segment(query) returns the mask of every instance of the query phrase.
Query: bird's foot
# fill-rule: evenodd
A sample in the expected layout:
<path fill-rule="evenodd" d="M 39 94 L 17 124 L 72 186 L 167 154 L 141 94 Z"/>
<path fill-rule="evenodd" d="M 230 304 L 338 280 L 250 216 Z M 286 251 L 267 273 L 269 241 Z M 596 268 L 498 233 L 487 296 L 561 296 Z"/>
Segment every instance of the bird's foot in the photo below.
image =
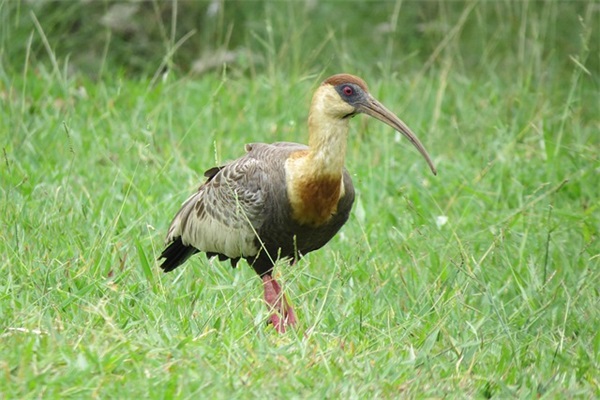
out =
<path fill-rule="evenodd" d="M 262 277 L 263 281 L 264 293 L 265 300 L 270 311 L 274 313 L 269 317 L 269 323 L 272 323 L 276 330 L 280 333 L 284 333 L 286 330 L 286 325 L 293 326 L 296 324 L 296 319 L 294 311 L 292 307 L 288 302 L 277 281 L 270 275 L 266 275 Z"/>

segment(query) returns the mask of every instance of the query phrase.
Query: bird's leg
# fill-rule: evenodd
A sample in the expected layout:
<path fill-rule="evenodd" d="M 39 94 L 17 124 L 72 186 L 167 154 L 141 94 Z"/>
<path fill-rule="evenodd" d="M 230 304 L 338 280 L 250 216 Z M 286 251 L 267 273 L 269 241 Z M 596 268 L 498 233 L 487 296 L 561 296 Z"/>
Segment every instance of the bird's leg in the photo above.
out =
<path fill-rule="evenodd" d="M 276 330 L 281 333 L 284 333 L 286 329 L 285 325 L 295 325 L 296 319 L 293 309 L 288 302 L 278 283 L 270 274 L 267 274 L 262 277 L 264 290 L 264 297 L 269 309 L 273 314 L 269 317 L 269 322 L 273 324 Z"/>

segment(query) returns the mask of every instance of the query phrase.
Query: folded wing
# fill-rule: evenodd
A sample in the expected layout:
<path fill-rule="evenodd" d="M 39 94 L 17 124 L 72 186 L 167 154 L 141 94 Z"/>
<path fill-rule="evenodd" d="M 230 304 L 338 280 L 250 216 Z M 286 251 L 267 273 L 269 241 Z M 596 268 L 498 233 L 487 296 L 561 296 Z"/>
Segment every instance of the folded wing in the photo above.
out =
<path fill-rule="evenodd" d="M 264 221 L 265 217 L 264 209 L 266 196 L 265 189 L 266 177 L 262 161 L 247 155 L 229 164 L 207 171 L 208 180 L 189 198 L 184 203 L 171 224 L 166 239 L 167 247 L 160 257 L 166 259 L 161 267 L 166 271 L 174 269 L 197 251 L 206 252 L 210 255 L 218 255 L 222 258 L 230 258 L 235 261 L 242 257 L 250 257 L 256 255 L 259 249 L 255 241 L 257 231 Z"/>

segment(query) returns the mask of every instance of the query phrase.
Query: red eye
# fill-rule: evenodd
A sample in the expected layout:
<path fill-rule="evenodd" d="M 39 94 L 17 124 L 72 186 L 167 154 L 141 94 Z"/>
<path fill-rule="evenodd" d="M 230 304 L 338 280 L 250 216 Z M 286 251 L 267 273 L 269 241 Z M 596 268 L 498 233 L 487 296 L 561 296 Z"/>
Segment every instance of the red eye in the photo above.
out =
<path fill-rule="evenodd" d="M 354 92 L 353 88 L 349 86 L 344 86 L 342 90 L 345 96 L 350 96 L 354 94 Z"/>

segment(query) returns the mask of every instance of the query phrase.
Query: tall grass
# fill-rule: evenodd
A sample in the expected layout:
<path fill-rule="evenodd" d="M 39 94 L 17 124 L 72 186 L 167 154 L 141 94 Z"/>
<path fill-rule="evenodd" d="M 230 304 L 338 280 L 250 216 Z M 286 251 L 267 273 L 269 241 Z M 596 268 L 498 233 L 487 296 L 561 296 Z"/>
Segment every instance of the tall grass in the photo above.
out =
<path fill-rule="evenodd" d="M 75 57 L 63 54 L 43 15 L 21 3 L 17 17 L 12 4 L 3 3 L 0 94 L 0 129 L 2 141 L 0 229 L 0 392 L 5 398 L 106 397 L 222 398 L 263 396 L 360 398 L 425 397 L 597 397 L 600 344 L 599 152 L 597 10 L 593 3 L 531 2 L 509 3 L 352 3 L 339 13 L 340 3 L 324 3 L 295 15 L 297 4 L 266 3 L 241 42 L 265 61 L 245 69 L 227 68 L 198 77 L 177 69 L 180 33 L 165 22 L 165 46 L 140 78 L 117 68 L 108 45 L 100 74 L 84 75 Z M 258 278 L 243 262 L 237 270 L 199 255 L 170 275 L 162 275 L 155 264 L 169 220 L 202 179 L 203 170 L 241 155 L 245 142 L 306 141 L 307 109 L 312 91 L 325 75 L 340 70 L 362 74 L 376 97 L 397 113 L 417 132 L 438 165 L 439 176 L 432 176 L 418 154 L 386 126 L 358 116 L 353 122 L 347 163 L 359 193 L 353 215 L 336 240 L 292 268 L 279 267 L 277 273 L 299 313 L 300 327 L 280 336 L 268 325 Z M 314 35 L 323 38 L 322 47 L 309 46 Z M 23 34 L 20 20 L 30 18 L 30 28 Z M 373 9 L 370 23 L 358 17 Z M 179 2 L 177 15 L 182 15 L 187 4 Z M 9 58 L 20 51 L 20 61 Z"/>

